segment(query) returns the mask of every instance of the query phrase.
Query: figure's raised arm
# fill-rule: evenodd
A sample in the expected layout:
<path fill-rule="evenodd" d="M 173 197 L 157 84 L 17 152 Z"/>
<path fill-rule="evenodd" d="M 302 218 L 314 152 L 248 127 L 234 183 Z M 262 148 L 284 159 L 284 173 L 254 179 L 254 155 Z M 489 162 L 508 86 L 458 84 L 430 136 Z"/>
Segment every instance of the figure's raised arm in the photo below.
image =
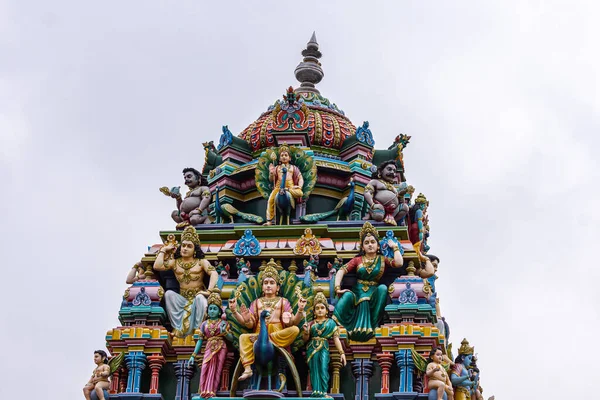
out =
<path fill-rule="evenodd" d="M 388 245 L 393 251 L 394 256 L 393 259 L 393 266 L 397 268 L 397 267 L 401 267 L 403 264 L 403 259 L 402 255 L 398 246 L 395 242 L 390 239 L 389 241 L 388 239 Z"/>
<path fill-rule="evenodd" d="M 166 263 L 164 259 L 166 253 L 169 253 L 175 250 L 175 245 L 171 244 L 162 247 L 157 254 L 157 256 L 152 269 L 159 271 L 164 271 L 168 270 L 172 268 L 174 264 L 174 260 L 168 260 Z"/>

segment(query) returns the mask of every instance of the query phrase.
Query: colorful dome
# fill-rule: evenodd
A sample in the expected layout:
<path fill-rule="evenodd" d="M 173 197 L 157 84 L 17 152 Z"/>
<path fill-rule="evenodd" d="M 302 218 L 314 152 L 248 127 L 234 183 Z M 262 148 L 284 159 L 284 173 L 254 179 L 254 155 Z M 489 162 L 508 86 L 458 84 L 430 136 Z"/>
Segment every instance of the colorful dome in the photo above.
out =
<path fill-rule="evenodd" d="M 258 151 L 262 149 L 276 145 L 275 135 L 279 133 L 292 136 L 296 133 L 307 137 L 310 146 L 319 146 L 335 149 L 340 149 L 345 139 L 355 134 L 356 128 L 352 123 L 338 107 L 320 94 L 314 85 L 321 81 L 324 75 L 319 59 L 321 56 L 314 32 L 303 53 L 304 58 L 295 71 L 295 76 L 302 83 L 298 89 L 289 88 L 282 100 L 278 100 L 263 113 L 259 118 L 240 133 L 239 137 L 247 141 L 253 151 Z"/>

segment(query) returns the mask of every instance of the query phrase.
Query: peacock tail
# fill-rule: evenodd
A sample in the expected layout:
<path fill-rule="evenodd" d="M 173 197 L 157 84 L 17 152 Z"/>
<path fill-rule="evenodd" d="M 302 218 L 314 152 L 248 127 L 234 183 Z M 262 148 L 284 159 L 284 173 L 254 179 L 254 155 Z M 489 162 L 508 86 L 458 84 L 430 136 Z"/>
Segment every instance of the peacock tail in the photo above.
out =
<path fill-rule="evenodd" d="M 307 223 L 312 223 L 323 220 L 324 219 L 336 213 L 337 212 L 337 208 L 326 212 L 310 214 L 305 215 L 300 217 L 300 221 Z"/>
<path fill-rule="evenodd" d="M 117 371 L 121 364 L 124 358 L 125 354 L 123 351 L 122 353 L 120 353 L 116 356 L 111 358 L 109 361 L 110 374 L 112 375 L 115 371 Z"/>
<path fill-rule="evenodd" d="M 228 217 L 230 215 L 236 215 L 239 213 L 238 212 L 237 208 L 236 208 L 230 204 L 226 203 L 220 205 L 221 209 L 225 212 L 223 214 Z"/>
<path fill-rule="evenodd" d="M 421 373 L 425 373 L 428 363 L 426 359 L 417 352 L 416 351 L 411 349 L 412 358 L 415 366 Z"/>
<path fill-rule="evenodd" d="M 259 156 L 257 164 L 255 170 L 255 181 L 257 189 L 262 196 L 267 200 L 273 188 L 273 183 L 269 179 L 269 167 L 273 162 L 271 158 L 271 154 L 275 154 L 276 158 L 279 155 L 271 149 L 268 149 Z"/>
<path fill-rule="evenodd" d="M 298 304 L 298 297 L 296 293 L 296 288 L 300 289 L 302 296 L 308 300 L 305 310 L 307 315 L 306 321 L 312 320 L 313 297 L 313 292 L 311 287 L 306 287 L 302 281 L 297 276 L 286 271 L 280 271 L 280 278 L 282 282 L 280 287 L 279 296 L 286 298 L 291 304 L 293 313 L 297 312 Z M 259 279 L 261 275 L 260 273 L 258 277 L 252 276 L 242 283 L 237 285 L 236 289 L 232 293 L 231 298 L 237 297 L 238 311 L 242 304 L 248 308 L 253 301 L 262 296 L 262 290 Z M 251 332 L 233 317 L 231 310 L 227 307 L 226 311 L 227 319 L 230 322 L 231 332 L 235 339 L 232 344 L 239 348 L 239 335 Z M 304 343 L 300 334 L 292 345 L 292 351 L 295 352 L 305 344 Z M 301 330 L 305 320 L 303 318 L 298 325 Z"/>
<path fill-rule="evenodd" d="M 252 222 L 258 224 L 262 224 L 265 220 L 260 216 L 254 214 L 246 213 L 238 211 L 235 215 L 247 221 Z"/>

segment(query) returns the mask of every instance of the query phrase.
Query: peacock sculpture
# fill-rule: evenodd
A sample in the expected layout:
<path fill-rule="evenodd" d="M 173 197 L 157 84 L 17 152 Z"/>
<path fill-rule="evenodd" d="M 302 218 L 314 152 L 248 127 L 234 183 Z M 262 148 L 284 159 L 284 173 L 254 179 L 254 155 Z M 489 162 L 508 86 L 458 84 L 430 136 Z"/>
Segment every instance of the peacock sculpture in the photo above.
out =
<path fill-rule="evenodd" d="M 341 219 L 349 220 L 350 215 L 354 207 L 355 199 L 355 183 L 351 177 L 349 184 L 350 190 L 348 196 L 343 197 L 338 203 L 334 209 L 326 212 L 310 214 L 305 215 L 299 218 L 302 222 L 309 223 L 320 221 L 327 218 L 333 214 L 337 213 L 337 218 L 338 222 Z"/>
<path fill-rule="evenodd" d="M 242 212 L 230 204 L 225 203 L 221 204 L 219 195 L 220 189 L 217 184 L 216 189 L 215 202 L 214 207 L 216 219 L 216 223 L 224 223 L 225 219 L 229 219 L 231 223 L 234 223 L 234 216 L 235 216 L 247 221 L 258 224 L 262 224 L 264 221 L 264 219 L 258 215 L 247 213 Z"/>
<path fill-rule="evenodd" d="M 276 206 L 278 211 L 279 219 L 279 225 L 289 225 L 290 221 L 290 216 L 293 208 L 295 208 L 295 202 L 293 198 L 289 192 L 285 190 L 285 183 L 288 171 L 286 167 L 282 169 L 283 174 L 280 186 L 280 190 L 276 198 Z"/>

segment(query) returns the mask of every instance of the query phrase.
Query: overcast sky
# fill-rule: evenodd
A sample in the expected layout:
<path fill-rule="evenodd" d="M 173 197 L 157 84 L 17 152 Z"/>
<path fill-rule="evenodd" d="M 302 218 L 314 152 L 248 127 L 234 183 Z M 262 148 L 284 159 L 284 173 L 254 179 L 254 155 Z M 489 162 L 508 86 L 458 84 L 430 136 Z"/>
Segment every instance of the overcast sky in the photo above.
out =
<path fill-rule="evenodd" d="M 400 132 L 413 136 L 405 152 L 406 175 L 410 183 L 430 199 L 431 252 L 441 258 L 437 287 L 443 313 L 450 324 L 455 349 L 464 336 L 477 348 L 485 397 L 495 394 L 497 399 L 558 399 L 597 394 L 597 339 L 600 322 L 596 289 L 600 273 L 595 265 L 600 217 L 597 202 L 600 102 L 599 7 L 596 2 L 508 1 L 489 2 L 475 1 L 304 2 L 194 1 L 0 1 L 0 165 L 4 316 L 0 331 L 0 399 L 23 398 L 23 390 L 51 400 L 78 398 L 93 368 L 93 350 L 103 348 L 105 331 L 115 326 L 127 272 L 151 244 L 159 242 L 158 230 L 174 228 L 169 216 L 174 203 L 158 192 L 160 186 L 182 185 L 182 167 L 203 167 L 202 141 L 218 140 L 224 124 L 237 134 L 296 82 L 293 72 L 314 29 L 318 35 L 325 78 L 317 87 L 357 125 L 368 119 L 378 148 L 386 148 Z"/>

